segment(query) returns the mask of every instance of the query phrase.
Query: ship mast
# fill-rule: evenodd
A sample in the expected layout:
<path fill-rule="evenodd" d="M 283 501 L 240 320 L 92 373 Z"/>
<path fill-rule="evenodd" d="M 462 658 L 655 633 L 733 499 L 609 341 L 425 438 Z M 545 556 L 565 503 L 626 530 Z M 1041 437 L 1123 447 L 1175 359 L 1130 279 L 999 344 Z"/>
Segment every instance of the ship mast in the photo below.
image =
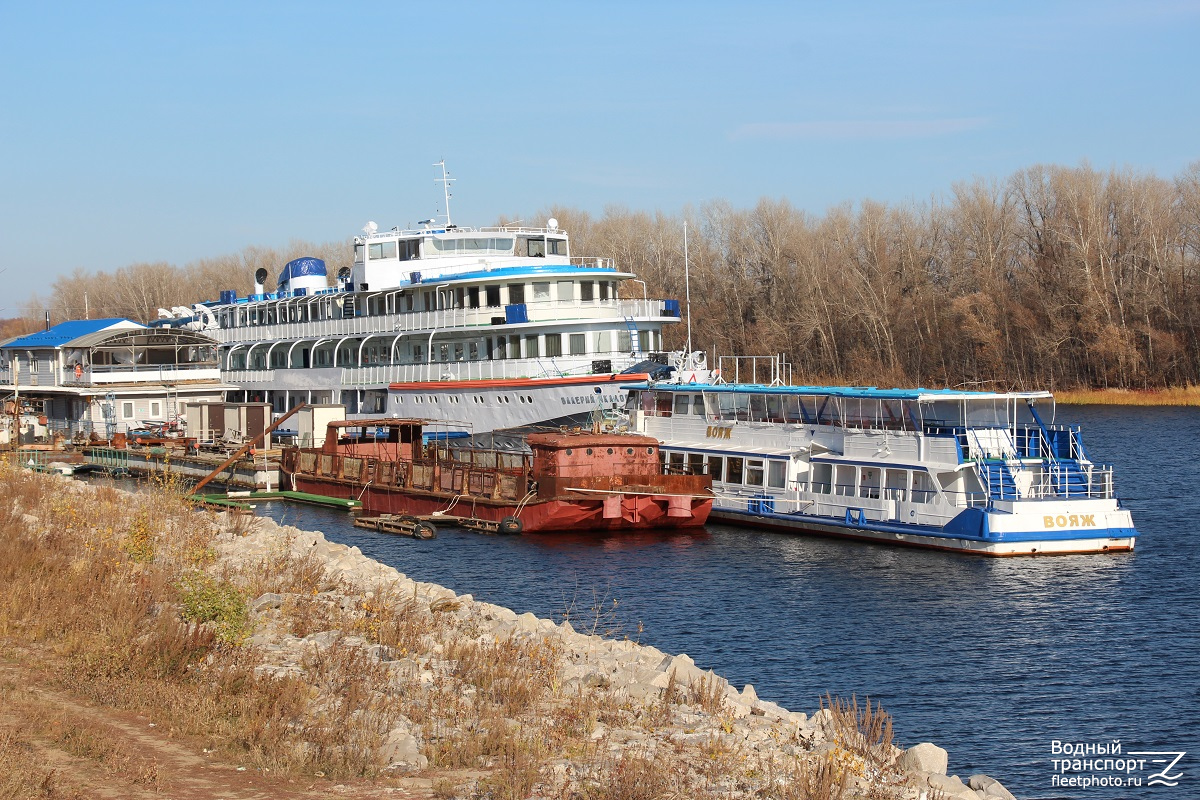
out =
<path fill-rule="evenodd" d="M 442 177 L 439 179 L 435 179 L 435 183 L 442 183 L 444 191 L 446 227 L 451 227 L 450 204 L 450 197 L 452 196 L 449 190 L 449 184 L 456 179 L 449 178 L 444 159 L 434 163 L 433 166 L 440 166 L 442 171 Z"/>

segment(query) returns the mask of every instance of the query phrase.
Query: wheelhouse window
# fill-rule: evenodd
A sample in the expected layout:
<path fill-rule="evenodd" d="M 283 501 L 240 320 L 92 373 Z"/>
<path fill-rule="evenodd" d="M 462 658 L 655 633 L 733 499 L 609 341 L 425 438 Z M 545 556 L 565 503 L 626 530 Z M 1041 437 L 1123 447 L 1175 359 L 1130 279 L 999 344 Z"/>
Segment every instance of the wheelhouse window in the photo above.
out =
<path fill-rule="evenodd" d="M 370 260 L 393 259 L 397 257 L 397 241 L 386 241 L 384 242 L 376 242 L 368 244 L 368 252 Z"/>
<path fill-rule="evenodd" d="M 681 394 L 675 396 L 674 405 L 674 415 L 684 415 L 688 414 L 690 396 Z"/>
<path fill-rule="evenodd" d="M 550 254 L 564 256 L 568 255 L 568 245 L 566 239 L 557 239 L 551 238 L 547 240 L 547 244 Z"/>
<path fill-rule="evenodd" d="M 356 243 L 354 246 L 354 263 L 362 263 L 364 260 L 365 248 L 365 244 L 361 243 Z"/>
<path fill-rule="evenodd" d="M 531 238 L 527 240 L 528 257 L 545 257 L 546 253 L 546 243 L 544 239 L 537 239 Z"/>

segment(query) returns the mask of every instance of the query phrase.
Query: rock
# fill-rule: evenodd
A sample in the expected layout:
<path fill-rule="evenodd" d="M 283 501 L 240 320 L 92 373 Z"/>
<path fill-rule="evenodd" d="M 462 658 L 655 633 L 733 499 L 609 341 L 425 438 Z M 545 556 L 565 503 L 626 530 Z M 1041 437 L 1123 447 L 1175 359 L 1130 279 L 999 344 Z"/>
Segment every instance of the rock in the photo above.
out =
<path fill-rule="evenodd" d="M 938 791 L 944 796 L 953 800 L 978 800 L 976 793 L 959 779 L 958 776 L 948 776 L 936 773 L 929 775 L 927 781 L 929 786 Z"/>
<path fill-rule="evenodd" d="M 539 630 L 539 620 L 532 612 L 527 612 L 518 616 L 516 620 L 517 625 L 520 629 L 531 632 Z"/>
<path fill-rule="evenodd" d="M 380 755 L 386 765 L 390 768 L 397 768 L 409 770 L 416 770 L 425 769 L 428 765 L 428 759 L 420 751 L 420 744 L 406 727 L 398 727 L 389 732 L 380 751 Z"/>
<path fill-rule="evenodd" d="M 980 774 L 969 776 L 968 783 L 969 787 L 979 793 L 984 797 L 994 797 L 1000 800 L 1016 800 L 1015 796 L 1010 792 L 998 781 L 986 775 Z"/>
<path fill-rule="evenodd" d="M 948 763 L 948 755 L 946 750 L 926 741 L 904 751 L 896 761 L 897 768 L 906 772 L 928 772 L 945 775 Z"/>
<path fill-rule="evenodd" d="M 759 699 L 757 694 L 752 684 L 746 684 L 743 689 L 741 695 L 742 701 L 749 706 L 753 706 L 754 702 Z"/>

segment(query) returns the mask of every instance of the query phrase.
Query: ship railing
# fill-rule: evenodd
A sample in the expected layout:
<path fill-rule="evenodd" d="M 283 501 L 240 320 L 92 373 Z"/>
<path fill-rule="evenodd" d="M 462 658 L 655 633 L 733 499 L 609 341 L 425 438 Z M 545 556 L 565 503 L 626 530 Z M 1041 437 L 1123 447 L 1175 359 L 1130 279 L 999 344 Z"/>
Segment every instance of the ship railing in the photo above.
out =
<path fill-rule="evenodd" d="M 283 321 L 218 329 L 208 332 L 222 344 L 294 340 L 321 337 L 371 336 L 385 338 L 399 334 L 491 327 L 502 317 L 508 325 L 510 306 L 458 307 L 435 310 L 378 314 L 300 321 Z M 522 322 L 530 323 L 579 320 L 598 321 L 629 317 L 646 318 L 675 317 L 666 313 L 665 301 L 661 299 L 533 300 L 517 305 L 523 307 L 526 317 Z"/>
<path fill-rule="evenodd" d="M 502 359 L 411 364 L 398 364 L 343 368 L 340 383 L 350 386 L 382 385 L 392 383 L 413 383 L 444 380 L 489 380 L 605 374 L 625 368 L 633 362 L 628 355 L 619 353 L 591 353 L 593 354 L 527 359 Z M 607 369 L 600 370 L 594 369 L 597 361 L 607 362 Z M 231 372 L 229 380 L 237 383 Z"/>

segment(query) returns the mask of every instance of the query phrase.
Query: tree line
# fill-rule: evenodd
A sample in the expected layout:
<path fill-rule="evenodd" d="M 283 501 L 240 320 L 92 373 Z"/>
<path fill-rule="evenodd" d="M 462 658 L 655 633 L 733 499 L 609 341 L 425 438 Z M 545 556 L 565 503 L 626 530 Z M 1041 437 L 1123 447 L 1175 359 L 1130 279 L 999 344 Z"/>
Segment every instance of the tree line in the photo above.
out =
<path fill-rule="evenodd" d="M 798 380 L 890 386 L 1039 389 L 1094 387 L 1147 388 L 1196 384 L 1200 366 L 1200 166 L 1199 161 L 1171 180 L 1127 169 L 1102 171 L 1089 167 L 1034 166 L 1000 180 L 977 179 L 955 185 L 948 197 L 894 205 L 869 201 L 840 205 L 818 215 L 794 208 L 785 200 L 762 199 L 753 209 L 736 209 L 723 200 L 687 208 L 678 216 L 610 207 L 599 218 L 574 208 L 549 208 L 537 216 L 555 216 L 572 237 L 572 254 L 614 257 L 618 266 L 646 282 L 650 296 L 685 298 L 684 227 L 686 221 L 693 347 L 722 355 L 786 354 Z M 49 298 L 29 301 L 26 325 L 39 325 L 43 307 L 57 320 L 83 317 L 85 291 L 89 316 L 122 316 L 148 322 L 160 308 L 212 299 L 223 289 L 249 292 L 255 268 L 266 267 L 273 281 L 285 261 L 305 254 L 325 259 L 332 273 L 352 260 L 349 241 L 320 244 L 294 242 L 279 250 L 251 247 L 236 254 L 185 265 L 135 264 L 109 273 L 77 271 L 54 282 Z M 668 346 L 683 348 L 686 326 L 678 324 L 667 333 Z M 626 280 L 622 294 L 640 298 L 642 286 Z"/>

